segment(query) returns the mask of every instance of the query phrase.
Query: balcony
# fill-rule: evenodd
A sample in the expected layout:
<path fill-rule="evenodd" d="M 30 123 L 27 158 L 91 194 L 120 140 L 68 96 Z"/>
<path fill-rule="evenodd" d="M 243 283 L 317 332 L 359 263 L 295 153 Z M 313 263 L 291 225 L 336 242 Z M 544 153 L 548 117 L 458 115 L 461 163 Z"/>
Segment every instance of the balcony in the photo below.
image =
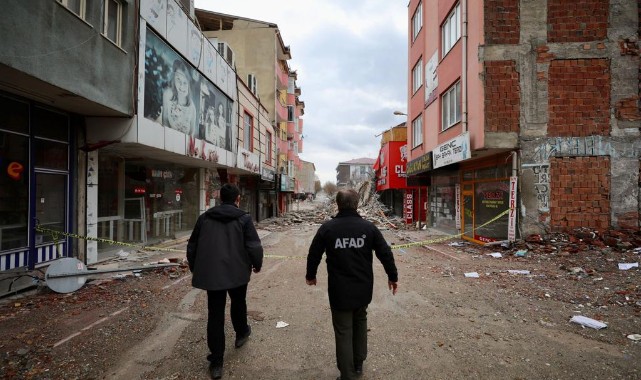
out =
<path fill-rule="evenodd" d="M 289 71 L 288 69 L 284 69 L 278 65 L 277 66 L 276 71 L 276 75 L 278 79 L 277 82 L 277 88 L 280 90 L 285 90 L 288 88 L 289 78 Z"/>

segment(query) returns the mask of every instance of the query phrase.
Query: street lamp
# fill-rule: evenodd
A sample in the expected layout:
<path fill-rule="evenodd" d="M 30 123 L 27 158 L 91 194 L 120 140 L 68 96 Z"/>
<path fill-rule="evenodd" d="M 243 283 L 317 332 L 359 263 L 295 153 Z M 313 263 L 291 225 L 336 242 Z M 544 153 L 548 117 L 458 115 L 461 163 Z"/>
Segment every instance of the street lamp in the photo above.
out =
<path fill-rule="evenodd" d="M 403 112 L 397 110 L 393 112 L 394 115 L 398 115 L 401 116 L 399 115 L 407 116 L 407 114 Z"/>

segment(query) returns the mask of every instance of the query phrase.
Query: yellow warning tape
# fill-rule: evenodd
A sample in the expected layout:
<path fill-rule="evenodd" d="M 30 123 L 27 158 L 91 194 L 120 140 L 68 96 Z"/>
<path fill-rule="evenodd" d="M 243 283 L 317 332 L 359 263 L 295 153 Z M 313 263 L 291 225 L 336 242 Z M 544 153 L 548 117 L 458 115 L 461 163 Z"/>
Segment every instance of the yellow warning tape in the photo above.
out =
<path fill-rule="evenodd" d="M 460 237 L 464 234 L 459 232 L 459 234 L 449 235 L 433 239 L 416 242 L 396 245 L 391 245 L 391 249 L 397 249 L 430 244 L 437 243 L 441 242 Z M 502 211 L 501 213 L 485 223 L 479 226 L 472 230 L 472 232 L 494 222 L 508 213 L 511 210 L 509 209 Z"/>
<path fill-rule="evenodd" d="M 115 245 L 130 247 L 139 249 L 144 250 L 161 251 L 172 252 L 180 252 L 184 254 L 185 250 L 180 250 L 176 249 L 159 247 L 149 246 L 138 244 L 127 243 L 113 240 L 93 237 L 64 232 L 50 229 L 37 225 L 35 228 L 36 231 L 43 233 L 48 233 L 52 238 L 56 244 L 60 240 L 60 236 L 68 237 L 85 240 L 93 241 Z"/>
<path fill-rule="evenodd" d="M 50 234 L 55 244 L 57 244 L 61 235 L 62 236 L 105 243 L 113 245 L 117 245 L 146 250 L 172 252 L 178 252 L 183 253 L 186 251 L 176 249 L 150 246 L 128 243 L 107 239 L 86 236 L 54 230 L 37 225 L 34 230 L 42 233 L 46 233 Z M 460 237 L 464 234 L 459 232 L 459 234 L 449 235 L 433 239 L 410 243 L 396 245 L 392 244 L 390 249 L 398 249 L 437 243 Z M 472 230 L 472 232 L 488 225 L 494 222 L 508 213 L 511 209 L 507 209 L 502 212 L 490 220 Z M 266 254 L 263 256 L 269 258 L 294 259 L 305 259 L 307 256 L 290 256 Z"/>

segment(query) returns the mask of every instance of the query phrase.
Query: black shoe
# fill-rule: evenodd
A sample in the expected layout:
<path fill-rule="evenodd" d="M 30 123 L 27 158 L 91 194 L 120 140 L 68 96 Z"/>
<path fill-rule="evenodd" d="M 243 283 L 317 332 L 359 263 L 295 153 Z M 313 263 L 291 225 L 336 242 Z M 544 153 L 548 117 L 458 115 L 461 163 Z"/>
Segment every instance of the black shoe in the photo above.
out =
<path fill-rule="evenodd" d="M 235 341 L 235 347 L 238 348 L 242 347 L 247 341 L 248 340 L 250 335 L 251 335 L 251 327 L 252 326 L 248 325 L 248 329 L 244 336 L 240 337 L 237 337 Z"/>
<path fill-rule="evenodd" d="M 210 364 L 209 368 L 209 372 L 212 379 L 218 379 L 222 378 L 223 373 L 223 369 L 222 365 L 216 365 Z"/>
<path fill-rule="evenodd" d="M 359 362 L 355 362 L 354 364 L 354 368 L 356 375 L 362 375 L 363 371 L 363 362 L 361 361 Z"/>

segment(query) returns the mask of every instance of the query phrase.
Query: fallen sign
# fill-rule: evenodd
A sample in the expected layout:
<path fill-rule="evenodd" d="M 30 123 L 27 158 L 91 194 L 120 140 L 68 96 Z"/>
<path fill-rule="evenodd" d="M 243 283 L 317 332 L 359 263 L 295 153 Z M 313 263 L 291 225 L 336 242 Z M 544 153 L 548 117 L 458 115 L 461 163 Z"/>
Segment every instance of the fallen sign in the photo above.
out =
<path fill-rule="evenodd" d="M 97 270 L 90 270 L 79 260 L 75 258 L 65 257 L 54 261 L 47 269 L 45 276 L 45 280 L 48 287 L 52 290 L 59 293 L 71 293 L 81 288 L 87 282 L 87 276 L 97 274 L 157 269 L 166 267 L 179 266 L 179 264 L 173 263 L 139 267 L 117 269 Z"/>

